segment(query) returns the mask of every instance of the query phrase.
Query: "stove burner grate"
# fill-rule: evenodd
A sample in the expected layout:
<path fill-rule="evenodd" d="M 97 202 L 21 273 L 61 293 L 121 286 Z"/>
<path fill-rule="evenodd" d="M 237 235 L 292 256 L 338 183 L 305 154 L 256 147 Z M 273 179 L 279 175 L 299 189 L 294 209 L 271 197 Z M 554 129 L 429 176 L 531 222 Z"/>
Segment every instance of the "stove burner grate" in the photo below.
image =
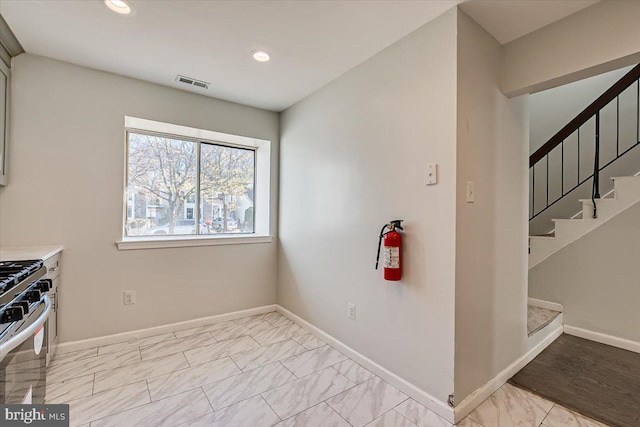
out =
<path fill-rule="evenodd" d="M 43 264 L 43 260 L 28 260 L 26 261 L 4 261 L 0 262 L 0 295 L 4 294 L 7 291 L 17 285 L 28 276 L 41 268 Z"/>

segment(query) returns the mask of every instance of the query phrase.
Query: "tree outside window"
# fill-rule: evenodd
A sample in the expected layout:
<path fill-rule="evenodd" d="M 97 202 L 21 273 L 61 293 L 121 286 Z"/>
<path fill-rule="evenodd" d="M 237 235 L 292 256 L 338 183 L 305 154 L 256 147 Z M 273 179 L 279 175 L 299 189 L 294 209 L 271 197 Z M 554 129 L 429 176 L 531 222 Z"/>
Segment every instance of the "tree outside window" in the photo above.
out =
<path fill-rule="evenodd" d="M 127 236 L 233 233 L 253 233 L 253 214 L 254 203 L 255 150 L 216 144 L 134 132 L 128 132 L 127 184 L 127 214 L 126 230 Z M 246 213 L 251 211 L 251 218 Z"/>

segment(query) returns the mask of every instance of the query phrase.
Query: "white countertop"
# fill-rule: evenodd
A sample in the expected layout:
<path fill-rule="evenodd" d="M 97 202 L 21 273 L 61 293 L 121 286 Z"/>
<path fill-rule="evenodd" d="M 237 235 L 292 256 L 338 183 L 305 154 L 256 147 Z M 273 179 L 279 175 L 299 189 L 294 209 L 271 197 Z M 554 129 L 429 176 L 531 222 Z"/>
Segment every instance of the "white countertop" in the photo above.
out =
<path fill-rule="evenodd" d="M 50 258 L 63 250 L 62 245 L 53 245 L 49 246 L 14 247 L 2 247 L 0 250 L 0 261 L 9 261 L 32 260 L 40 259 L 43 260 Z"/>

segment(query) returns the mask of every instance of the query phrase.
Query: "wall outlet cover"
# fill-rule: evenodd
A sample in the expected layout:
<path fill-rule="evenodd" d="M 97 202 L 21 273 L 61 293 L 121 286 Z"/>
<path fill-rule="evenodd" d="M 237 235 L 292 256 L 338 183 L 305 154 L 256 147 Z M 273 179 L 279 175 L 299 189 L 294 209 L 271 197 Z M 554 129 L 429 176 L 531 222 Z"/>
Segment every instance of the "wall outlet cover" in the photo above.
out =
<path fill-rule="evenodd" d="M 136 291 L 134 290 L 129 290 L 124 292 L 124 305 L 128 305 L 135 304 L 136 302 Z"/>
<path fill-rule="evenodd" d="M 347 317 L 350 319 L 355 320 L 356 316 L 356 306 L 353 304 L 352 303 L 348 303 L 347 306 Z"/>

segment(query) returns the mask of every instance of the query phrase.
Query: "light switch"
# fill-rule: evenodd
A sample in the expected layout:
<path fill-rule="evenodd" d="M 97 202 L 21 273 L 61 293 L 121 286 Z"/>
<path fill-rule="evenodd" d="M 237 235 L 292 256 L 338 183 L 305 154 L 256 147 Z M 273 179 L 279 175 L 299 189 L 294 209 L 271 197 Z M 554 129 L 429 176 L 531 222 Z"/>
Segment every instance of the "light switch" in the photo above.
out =
<path fill-rule="evenodd" d="M 428 165 L 427 163 L 426 180 L 426 185 L 432 185 L 437 184 L 438 180 L 437 171 L 437 164 L 435 163 L 429 163 Z"/>
<path fill-rule="evenodd" d="M 466 202 L 469 203 L 474 203 L 475 199 L 474 181 L 467 181 L 466 194 Z"/>

